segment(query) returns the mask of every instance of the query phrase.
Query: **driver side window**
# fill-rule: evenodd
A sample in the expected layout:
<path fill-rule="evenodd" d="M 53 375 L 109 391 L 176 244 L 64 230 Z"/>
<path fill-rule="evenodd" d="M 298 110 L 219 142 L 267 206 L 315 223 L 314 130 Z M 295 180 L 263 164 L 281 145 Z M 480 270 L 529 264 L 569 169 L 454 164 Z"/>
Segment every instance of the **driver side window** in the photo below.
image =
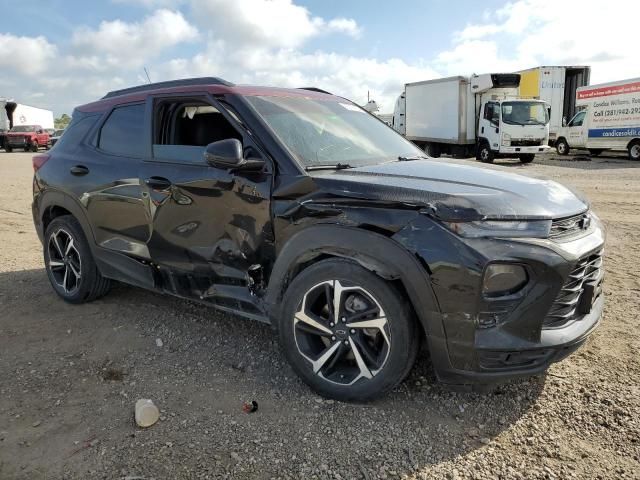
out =
<path fill-rule="evenodd" d="M 582 126 L 583 124 L 584 118 L 585 116 L 585 112 L 579 112 L 573 119 L 568 126 L 573 127 Z"/>
<path fill-rule="evenodd" d="M 494 103 L 486 103 L 484 113 L 484 119 L 491 121 L 489 122 L 496 125 L 499 124 L 499 114 L 500 114 L 498 105 Z"/>
<path fill-rule="evenodd" d="M 201 164 L 205 163 L 203 157 L 206 146 L 216 141 L 234 138 L 242 141 L 242 136 L 223 115 L 222 113 L 203 99 L 193 98 L 170 98 L 155 100 L 154 104 L 153 125 L 153 155 L 156 160 L 180 163 Z"/>

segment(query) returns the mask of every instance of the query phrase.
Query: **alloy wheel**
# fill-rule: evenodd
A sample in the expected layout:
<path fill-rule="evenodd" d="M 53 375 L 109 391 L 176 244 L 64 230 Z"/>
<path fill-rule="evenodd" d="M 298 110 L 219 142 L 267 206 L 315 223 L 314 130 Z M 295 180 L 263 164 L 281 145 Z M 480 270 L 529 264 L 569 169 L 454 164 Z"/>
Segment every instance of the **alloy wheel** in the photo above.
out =
<path fill-rule="evenodd" d="M 637 144 L 632 145 L 630 149 L 630 157 L 633 159 L 640 159 L 640 143 L 635 143 Z"/>
<path fill-rule="evenodd" d="M 73 237 L 65 229 L 59 229 L 49 237 L 48 247 L 48 267 L 55 282 L 67 295 L 71 295 L 79 288 L 81 280 L 81 256 L 75 245 Z"/>
<path fill-rule="evenodd" d="M 352 385 L 362 379 L 371 379 L 382 370 L 388 359 L 391 343 L 389 327 L 386 315 L 379 303 L 372 294 L 361 287 L 344 283 L 338 280 L 329 280 L 315 285 L 305 293 L 294 319 L 294 338 L 299 352 L 311 365 L 314 373 L 325 380 L 340 385 Z"/>

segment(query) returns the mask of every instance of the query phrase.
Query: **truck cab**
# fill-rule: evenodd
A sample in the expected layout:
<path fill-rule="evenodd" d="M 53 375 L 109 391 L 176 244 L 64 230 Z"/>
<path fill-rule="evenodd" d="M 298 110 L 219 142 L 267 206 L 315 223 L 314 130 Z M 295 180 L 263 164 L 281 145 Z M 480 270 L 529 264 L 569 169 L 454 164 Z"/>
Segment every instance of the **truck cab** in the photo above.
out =
<path fill-rule="evenodd" d="M 548 137 L 549 111 L 548 106 L 544 101 L 512 98 L 498 99 L 494 97 L 481 103 L 481 114 L 478 121 L 478 144 L 476 152 L 477 158 L 484 162 L 491 162 L 494 158 L 505 157 L 518 157 L 524 164 L 532 161 L 536 153 L 542 153 L 548 149 Z"/>

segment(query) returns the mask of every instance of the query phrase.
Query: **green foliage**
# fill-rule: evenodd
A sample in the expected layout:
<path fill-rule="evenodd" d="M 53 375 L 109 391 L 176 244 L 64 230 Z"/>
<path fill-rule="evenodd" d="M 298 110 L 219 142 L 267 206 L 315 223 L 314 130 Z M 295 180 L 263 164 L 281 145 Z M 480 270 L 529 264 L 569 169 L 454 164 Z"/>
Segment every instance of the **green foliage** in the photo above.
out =
<path fill-rule="evenodd" d="M 54 128 L 57 129 L 62 129 L 66 128 L 69 124 L 71 120 L 70 116 L 66 114 L 62 114 L 61 117 L 55 119 L 54 122 Z"/>

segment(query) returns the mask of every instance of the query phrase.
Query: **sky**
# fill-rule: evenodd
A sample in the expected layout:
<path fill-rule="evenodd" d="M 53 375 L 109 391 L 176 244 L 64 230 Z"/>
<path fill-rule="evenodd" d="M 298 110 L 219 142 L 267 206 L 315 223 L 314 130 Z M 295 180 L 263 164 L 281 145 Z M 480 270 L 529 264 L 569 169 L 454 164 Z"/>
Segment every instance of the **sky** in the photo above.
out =
<path fill-rule="evenodd" d="M 0 97 L 11 98 L 19 102 L 53 110 L 56 115 L 72 112 L 74 106 L 98 99 L 110 90 L 146 83 L 145 66 L 152 81 L 202 76 L 218 76 L 235 83 L 291 87 L 316 86 L 364 105 L 368 93 L 381 106 L 381 112 L 390 112 L 405 83 L 454 75 L 513 71 L 543 65 L 591 65 L 591 84 L 640 76 L 640 56 L 637 37 L 640 0 L 511 0 L 428 0 L 101 0 L 0 0 Z"/>

